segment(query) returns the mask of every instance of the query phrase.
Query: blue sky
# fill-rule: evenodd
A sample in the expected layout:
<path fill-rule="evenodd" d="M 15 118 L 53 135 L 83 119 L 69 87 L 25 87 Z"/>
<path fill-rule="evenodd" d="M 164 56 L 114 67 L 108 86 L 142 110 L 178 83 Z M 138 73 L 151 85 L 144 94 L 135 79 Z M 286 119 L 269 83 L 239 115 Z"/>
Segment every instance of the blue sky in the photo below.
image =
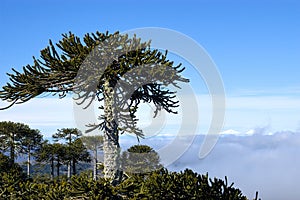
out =
<path fill-rule="evenodd" d="M 135 28 L 153 26 L 173 29 L 181 32 L 193 38 L 207 50 L 218 66 L 228 92 L 243 89 L 252 89 L 259 90 L 263 88 L 284 87 L 294 87 L 300 84 L 295 71 L 299 63 L 299 33 L 300 29 L 299 14 L 299 4 L 295 1 L 191 1 L 154 1 L 154 3 L 129 1 L 129 3 L 121 1 L 104 2 L 96 1 L 43 1 L 43 4 L 39 1 L 9 1 L 3 0 L 1 4 L 1 24 L 2 28 L 1 35 L 1 70 L 7 71 L 10 67 L 18 67 L 32 62 L 31 56 L 38 55 L 40 49 L 45 47 L 49 39 L 58 40 L 61 33 L 72 31 L 79 35 L 89 32 L 109 30 L 113 32 L 117 30 L 123 31 Z"/>
<path fill-rule="evenodd" d="M 291 110 L 290 105 L 298 104 L 300 95 L 300 79 L 298 78 L 300 62 L 300 4 L 296 1 L 164 1 L 142 2 L 130 1 L 126 2 L 120 1 L 41 1 L 2 1 L 0 16 L 2 30 L 0 34 L 0 64 L 1 86 L 8 80 L 5 74 L 12 67 L 19 69 L 24 65 L 32 63 L 32 56 L 38 57 L 39 51 L 47 45 L 49 38 L 56 42 L 61 38 L 61 34 L 71 31 L 82 37 L 86 32 L 105 31 L 126 31 L 132 29 L 144 27 L 159 27 L 172 29 L 180 32 L 190 37 L 203 46 L 216 64 L 222 77 L 228 101 L 234 108 L 227 107 L 225 129 L 241 129 L 238 131 L 245 131 L 249 128 L 259 126 L 269 126 L 276 131 L 283 129 L 290 129 L 294 130 L 300 127 L 300 117 L 288 113 L 300 110 L 299 106 Z M 184 74 L 193 82 L 202 78 L 188 71 Z M 236 101 L 240 102 L 242 107 L 236 107 Z M 262 112 L 256 118 L 257 110 Z M 283 105 L 288 105 L 285 110 Z M 269 107 L 273 103 L 275 107 Z M 264 121 L 259 124 L 258 120 Z"/>
<path fill-rule="evenodd" d="M 12 67 L 19 69 L 24 65 L 32 63 L 32 56 L 38 57 L 39 51 L 45 47 L 51 38 L 55 43 L 61 38 L 61 34 L 71 31 L 80 36 L 88 32 L 103 31 L 126 31 L 131 29 L 147 27 L 159 27 L 171 29 L 178 31 L 193 39 L 207 51 L 217 66 L 223 80 L 226 94 L 226 116 L 223 130 L 224 134 L 234 134 L 244 138 L 248 133 L 249 141 L 257 141 L 257 136 L 251 138 L 252 134 L 271 135 L 283 135 L 287 133 L 286 137 L 290 137 L 289 130 L 298 135 L 300 127 L 300 36 L 300 2 L 296 1 L 218 1 L 214 0 L 184 1 L 96 1 L 72 0 L 60 1 L 56 0 L 30 1 L 2 0 L 0 4 L 0 83 L 1 87 L 7 80 L 6 74 Z M 34 100 L 23 105 L 14 107 L 7 111 L 0 111 L 0 120 L 22 121 L 42 130 L 48 137 L 58 128 L 74 125 L 71 100 L 66 99 L 59 102 L 47 99 Z M 211 114 L 209 110 L 210 106 L 207 91 L 202 89 L 203 83 L 200 76 L 191 70 L 187 70 L 184 75 L 191 79 L 191 83 L 199 102 L 198 108 L 202 111 L 200 119 L 204 127 L 199 128 L 199 132 L 207 130 Z M 231 174 L 232 179 L 239 183 L 247 191 L 256 189 L 247 185 L 246 179 L 241 179 L 240 174 L 248 172 L 240 170 L 239 174 Z M 166 124 L 171 124 L 166 132 L 176 131 L 180 118 L 174 118 L 167 116 Z M 284 147 L 284 151 L 272 153 L 285 158 L 283 162 L 294 159 L 289 148 Z M 258 159 L 259 152 L 243 147 L 247 150 L 242 156 L 249 154 Z M 256 168 L 258 174 L 264 174 L 265 170 L 262 165 Z M 274 163 L 279 168 L 273 172 L 280 172 L 287 167 Z M 267 142 L 274 143 L 273 138 L 261 137 Z M 241 157 L 233 153 L 235 162 Z M 150 122 L 146 120 L 141 123 L 146 127 Z M 215 170 L 214 175 L 224 176 Z M 216 150 L 215 155 L 224 156 Z M 265 197 L 269 197 L 270 193 L 264 193 Z M 41 114 L 41 110 L 45 111 L 47 115 Z M 250 165 L 245 161 L 244 167 Z M 234 147 L 231 153 L 238 150 Z M 207 164 L 208 172 L 211 165 Z M 293 147 L 299 147 L 297 142 Z M 270 152 L 268 148 L 264 152 Z M 197 84 L 201 85 L 199 90 Z"/>

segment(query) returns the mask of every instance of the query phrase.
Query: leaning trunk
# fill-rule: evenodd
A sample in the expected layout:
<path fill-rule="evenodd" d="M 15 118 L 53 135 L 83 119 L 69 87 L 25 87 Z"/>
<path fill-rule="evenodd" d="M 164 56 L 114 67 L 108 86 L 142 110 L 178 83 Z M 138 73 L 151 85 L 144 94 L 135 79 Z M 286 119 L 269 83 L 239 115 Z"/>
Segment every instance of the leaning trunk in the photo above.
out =
<path fill-rule="evenodd" d="M 108 81 L 106 81 L 104 85 L 104 108 L 105 120 L 106 124 L 105 127 L 105 131 L 103 139 L 104 161 L 104 178 L 112 180 L 113 183 L 116 184 L 120 181 L 121 177 L 121 173 L 119 164 L 120 150 L 118 130 L 118 126 L 116 117 L 114 101 L 114 90 L 112 86 L 110 85 Z"/>

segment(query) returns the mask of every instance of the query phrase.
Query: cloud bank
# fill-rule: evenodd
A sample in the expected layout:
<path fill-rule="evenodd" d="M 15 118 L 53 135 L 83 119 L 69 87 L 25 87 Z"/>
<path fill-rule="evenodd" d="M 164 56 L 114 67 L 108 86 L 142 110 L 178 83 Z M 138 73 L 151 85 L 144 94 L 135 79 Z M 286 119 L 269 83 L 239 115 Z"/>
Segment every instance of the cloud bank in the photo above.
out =
<path fill-rule="evenodd" d="M 203 135 L 197 135 L 194 141 L 186 152 L 172 164 L 167 167 L 171 170 L 180 171 L 189 168 L 203 174 L 208 173 L 210 177 L 217 177 L 223 179 L 226 175 L 230 182 L 234 182 L 236 187 L 240 188 L 245 195 L 250 199 L 254 198 L 256 191 L 259 191 L 260 198 L 265 199 L 280 200 L 284 199 L 295 200 L 299 199 L 300 193 L 298 187 L 298 183 L 300 179 L 300 175 L 299 171 L 300 167 L 300 132 L 295 132 L 287 131 L 277 132 L 271 135 L 267 135 L 257 130 L 254 134 L 241 136 L 227 134 L 222 136 L 214 148 L 206 158 L 200 160 L 198 156 L 200 147 L 204 137 Z M 150 138 L 141 142 L 153 146 L 157 151 L 164 146 L 167 147 L 170 142 L 173 138 Z M 132 145 L 134 142 L 132 140 L 123 142 L 123 147 Z"/>

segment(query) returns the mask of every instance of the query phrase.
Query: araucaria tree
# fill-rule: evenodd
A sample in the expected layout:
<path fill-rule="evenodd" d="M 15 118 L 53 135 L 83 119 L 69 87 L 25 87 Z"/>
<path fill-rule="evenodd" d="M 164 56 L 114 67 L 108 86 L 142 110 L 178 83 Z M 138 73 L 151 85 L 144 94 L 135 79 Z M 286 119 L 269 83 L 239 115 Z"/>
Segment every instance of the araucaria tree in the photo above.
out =
<path fill-rule="evenodd" d="M 32 130 L 29 126 L 22 123 L 18 123 L 7 121 L 2 121 L 4 122 L 0 122 L 0 149 L 4 152 L 9 152 L 10 164 L 13 165 L 15 161 L 15 158 L 20 154 L 26 154 L 27 156 L 27 175 L 30 176 L 31 156 L 32 152 L 36 150 L 36 149 L 41 143 L 43 139 L 41 134 L 40 134 L 39 130 L 33 129 Z"/>
<path fill-rule="evenodd" d="M 73 155 L 72 152 L 73 152 L 71 147 L 75 140 L 79 138 L 82 134 L 81 134 L 80 130 L 79 130 L 75 128 L 65 128 L 57 130 L 59 131 L 52 136 L 55 142 L 61 139 L 65 140 L 68 146 L 67 152 L 67 156 L 69 159 L 67 162 L 68 171 L 67 173 L 67 177 L 70 178 L 71 174 L 71 165 L 72 159 L 77 155 Z M 75 167 L 75 163 L 73 163 L 73 170 Z M 73 175 L 75 172 L 76 171 L 73 171 Z"/>
<path fill-rule="evenodd" d="M 137 128 L 136 110 L 141 102 L 145 102 L 152 103 L 156 108 L 154 116 L 162 109 L 175 114 L 174 108 L 178 107 L 178 103 L 173 86 L 178 87 L 178 83 L 183 82 L 188 82 L 188 79 L 182 78 L 181 73 L 184 69 L 180 65 L 176 65 L 171 61 L 167 59 L 167 52 L 163 53 L 158 50 L 150 48 L 150 42 L 143 42 L 135 36 L 122 35 L 117 32 L 113 34 L 96 32 L 95 34 L 86 34 L 82 40 L 71 33 L 67 34 L 63 34 L 63 38 L 55 45 L 50 41 L 49 46 L 42 50 L 39 59 L 34 58 L 34 64 L 23 67 L 22 73 L 12 68 L 13 73 L 9 73 L 10 81 L 0 92 L 0 98 L 12 103 L 7 108 L 15 104 L 23 103 L 41 94 L 46 93 L 58 94 L 60 98 L 65 97 L 68 92 L 74 92 L 78 103 L 88 107 L 94 99 L 104 103 L 99 107 L 104 111 L 99 117 L 101 123 L 91 125 L 90 130 L 100 129 L 104 131 L 104 141 L 103 145 L 104 155 L 104 171 L 105 177 L 113 180 L 117 183 L 121 175 L 119 159 L 119 135 L 126 131 L 139 137 L 143 137 L 142 131 Z"/>
<path fill-rule="evenodd" d="M 43 136 L 41 135 L 39 130 L 35 129 L 30 129 L 28 132 L 23 134 L 21 139 L 22 147 L 22 153 L 27 154 L 27 175 L 29 178 L 31 171 L 31 157 L 34 153 L 39 147 L 42 144 L 43 140 Z"/>
<path fill-rule="evenodd" d="M 127 173 L 127 175 L 138 174 L 136 173 L 143 174 L 149 174 L 149 173 L 160 169 L 164 167 L 161 163 L 160 165 L 160 159 L 158 153 L 153 149 L 149 146 L 145 145 L 135 145 L 130 147 L 130 148 L 123 152 L 122 157 L 122 167 L 123 171 Z"/>
<path fill-rule="evenodd" d="M 63 164 L 63 163 L 67 163 L 64 161 L 68 160 L 67 150 L 67 146 L 63 144 L 57 143 L 50 144 L 48 141 L 45 141 L 37 150 L 35 154 L 36 160 L 38 163 L 43 164 L 50 164 L 50 176 L 53 181 L 53 179 L 55 174 L 54 173 L 56 167 L 56 176 L 59 177 L 60 175 L 60 169 Z"/>
<path fill-rule="evenodd" d="M 98 156 L 98 150 L 103 150 L 103 136 L 98 135 L 96 136 L 83 136 L 80 138 L 83 143 L 86 147 L 88 149 L 92 151 L 93 153 L 93 179 L 96 180 L 97 178 L 98 172 L 97 174 Z"/>

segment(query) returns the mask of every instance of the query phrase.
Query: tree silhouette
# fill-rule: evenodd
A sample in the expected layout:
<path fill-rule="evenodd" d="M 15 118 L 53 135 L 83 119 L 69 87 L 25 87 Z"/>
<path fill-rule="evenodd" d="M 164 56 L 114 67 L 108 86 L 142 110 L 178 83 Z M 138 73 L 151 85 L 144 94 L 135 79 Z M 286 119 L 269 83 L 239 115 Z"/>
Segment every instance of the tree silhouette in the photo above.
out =
<path fill-rule="evenodd" d="M 76 173 L 76 164 L 81 161 L 82 162 L 91 162 L 91 160 L 89 152 L 87 150 L 86 146 L 85 146 L 80 138 L 79 138 L 72 142 L 71 144 L 69 149 L 70 149 L 67 156 L 68 156 L 71 161 L 72 159 L 72 170 L 74 176 Z"/>
<path fill-rule="evenodd" d="M 98 150 L 103 150 L 103 136 L 102 136 L 96 135 L 98 136 L 83 136 L 80 138 L 85 146 L 86 146 L 86 148 L 92 151 L 93 151 L 93 179 L 96 180 L 97 178 L 98 172 L 97 174 L 98 154 Z"/>
<path fill-rule="evenodd" d="M 72 143 L 82 135 L 80 131 L 81 130 L 79 130 L 75 128 L 65 128 L 61 129 L 58 129 L 58 132 L 54 134 L 53 135 L 54 141 L 65 140 L 68 146 L 67 152 L 69 160 L 67 162 L 67 169 L 68 167 L 67 177 L 70 178 L 71 174 L 71 164 L 73 156 L 72 153 L 71 147 Z M 75 168 L 73 165 L 73 170 Z M 76 164 L 72 164 L 74 165 Z M 74 171 L 73 173 L 75 173 Z"/>
<path fill-rule="evenodd" d="M 142 131 L 137 128 L 137 119 L 135 114 L 138 107 L 141 102 L 153 103 L 156 107 L 154 116 L 163 109 L 171 113 L 175 113 L 174 108 L 178 107 L 175 92 L 170 86 L 174 86 L 179 88 L 178 83 L 188 81 L 179 74 L 185 69 L 167 59 L 167 52 L 163 53 L 158 50 L 150 48 L 150 42 L 141 42 L 141 39 L 134 36 L 130 38 L 126 35 L 122 35 L 117 32 L 113 34 L 96 32 L 95 34 L 86 34 L 83 38 L 83 42 L 76 36 L 70 32 L 69 34 L 63 34 L 63 38 L 55 46 L 50 39 L 50 45 L 42 50 L 39 59 L 34 58 L 34 64 L 23 67 L 23 72 L 19 72 L 13 68 L 13 73 L 9 73 L 10 81 L 0 92 L 0 99 L 11 102 L 10 106 L 1 109 L 6 109 L 16 104 L 20 104 L 26 102 L 35 97 L 44 93 L 58 94 L 60 98 L 65 97 L 69 92 L 73 92 L 78 103 L 86 108 L 95 100 L 102 102 L 104 106 L 99 106 L 103 111 L 99 118 L 102 121 L 98 124 L 90 124 L 90 130 L 100 129 L 104 131 L 104 172 L 105 178 L 113 179 L 116 184 L 121 177 L 120 162 L 120 154 L 119 135 L 125 131 L 136 135 L 138 139 L 143 136 Z"/>
<path fill-rule="evenodd" d="M 9 152 L 9 156 L 11 165 L 14 164 L 17 153 L 21 153 L 21 137 L 22 133 L 25 133 L 29 131 L 29 127 L 25 125 L 20 123 L 16 123 L 8 121 L 2 121 L 4 122 L 0 122 L 0 140 L 1 150 L 4 152 Z"/>
<path fill-rule="evenodd" d="M 122 157 L 122 168 L 128 175 L 137 174 L 146 174 L 153 171 L 161 169 L 163 167 L 160 163 L 160 159 L 158 154 L 155 150 L 150 147 L 146 145 L 134 145 L 123 152 Z"/>
<path fill-rule="evenodd" d="M 29 177 L 30 173 L 30 158 L 32 153 L 42 141 L 42 136 L 39 131 L 39 130 L 32 129 L 27 125 L 21 123 L 17 123 L 8 121 L 2 121 L 4 122 L 0 122 L 0 146 L 3 152 L 9 152 L 9 156 L 11 164 L 12 166 L 15 162 L 15 158 L 20 154 L 27 154 L 27 174 Z"/>
<path fill-rule="evenodd" d="M 67 150 L 66 145 L 58 143 L 54 143 L 53 145 L 52 143 L 53 147 L 51 150 L 54 152 L 52 152 L 54 156 L 54 160 L 56 161 L 56 172 L 58 178 L 60 175 L 60 167 L 64 164 L 62 163 L 66 160 L 67 156 Z"/>
<path fill-rule="evenodd" d="M 40 163 L 50 164 L 50 175 L 52 181 L 54 177 L 54 170 L 55 152 L 55 146 L 47 141 L 45 141 L 42 145 L 41 144 L 35 153 L 36 161 Z"/>
<path fill-rule="evenodd" d="M 8 172 L 12 170 L 13 167 L 14 169 L 14 165 L 17 167 L 19 167 L 21 170 L 21 166 L 20 168 L 17 164 L 15 164 L 11 165 L 10 158 L 2 153 L 0 153 L 0 173 L 4 172 Z"/>
<path fill-rule="evenodd" d="M 43 136 L 41 135 L 39 130 L 35 129 L 31 129 L 25 134 L 23 134 L 21 138 L 22 152 L 23 153 L 27 155 L 27 175 L 29 178 L 31 171 L 31 155 L 32 155 L 34 151 L 36 151 L 43 141 Z"/>
<path fill-rule="evenodd" d="M 19 164 L 15 163 L 12 164 L 10 158 L 7 156 L 1 153 L 0 154 L 0 187 L 3 187 L 8 186 L 2 183 L 6 181 L 2 179 L 10 179 L 7 181 L 11 181 L 13 184 L 15 180 L 15 178 L 21 180 L 18 178 L 25 178 L 22 168 Z M 9 175 L 7 177 L 7 174 L 11 174 Z M 3 193 L 3 190 L 0 192 Z"/>

